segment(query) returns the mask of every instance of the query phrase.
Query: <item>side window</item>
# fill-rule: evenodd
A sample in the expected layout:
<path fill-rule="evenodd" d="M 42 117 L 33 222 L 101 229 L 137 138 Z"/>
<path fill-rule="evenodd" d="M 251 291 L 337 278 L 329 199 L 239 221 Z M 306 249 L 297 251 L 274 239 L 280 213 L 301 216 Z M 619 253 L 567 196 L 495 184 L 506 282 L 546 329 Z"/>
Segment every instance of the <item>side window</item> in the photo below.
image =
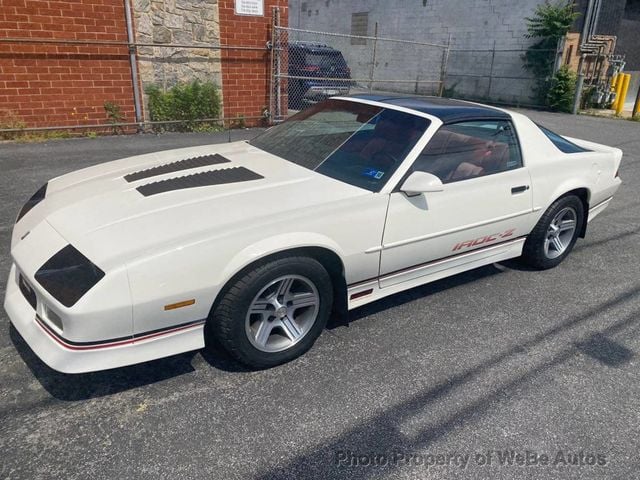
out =
<path fill-rule="evenodd" d="M 578 153 L 587 152 L 590 151 L 571 142 L 565 138 L 555 133 L 540 125 L 538 126 L 541 130 L 558 149 L 564 153 L 570 154 L 573 153 Z"/>
<path fill-rule="evenodd" d="M 522 167 L 522 161 L 517 141 L 511 123 L 503 120 L 487 120 L 463 122 L 443 126 L 436 133 L 414 163 L 413 170 L 424 171 L 436 175 L 445 183 L 449 183 L 502 172 Z"/>

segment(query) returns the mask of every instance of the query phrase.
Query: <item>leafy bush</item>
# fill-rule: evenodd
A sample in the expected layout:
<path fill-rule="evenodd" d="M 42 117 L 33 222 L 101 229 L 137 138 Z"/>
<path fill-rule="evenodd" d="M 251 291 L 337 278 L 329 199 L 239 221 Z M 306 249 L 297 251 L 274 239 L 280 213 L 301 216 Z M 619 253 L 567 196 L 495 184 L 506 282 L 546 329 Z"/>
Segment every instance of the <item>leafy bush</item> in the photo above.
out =
<path fill-rule="evenodd" d="M 570 70 L 567 66 L 562 66 L 556 73 L 551 81 L 546 100 L 549 107 L 556 111 L 567 112 L 571 112 L 575 94 L 577 79 L 576 73 Z"/>
<path fill-rule="evenodd" d="M 527 17 L 527 38 L 540 39 L 529 47 L 523 57 L 524 68 L 532 73 L 536 79 L 536 95 L 539 102 L 544 102 L 552 82 L 551 78 L 555 62 L 556 51 L 559 40 L 568 33 L 573 23 L 580 14 L 574 12 L 574 2 L 565 0 L 552 3 L 548 0 L 538 6 L 532 17 Z"/>
<path fill-rule="evenodd" d="M 181 124 L 169 124 L 154 126 L 156 130 L 205 131 L 219 128 L 218 122 L 199 122 L 195 120 L 211 118 L 218 118 L 220 114 L 220 99 L 217 87 L 211 82 L 200 83 L 197 79 L 187 84 L 179 84 L 164 92 L 157 85 L 151 85 L 146 88 L 151 119 L 153 121 L 168 121 L 181 120 Z"/>

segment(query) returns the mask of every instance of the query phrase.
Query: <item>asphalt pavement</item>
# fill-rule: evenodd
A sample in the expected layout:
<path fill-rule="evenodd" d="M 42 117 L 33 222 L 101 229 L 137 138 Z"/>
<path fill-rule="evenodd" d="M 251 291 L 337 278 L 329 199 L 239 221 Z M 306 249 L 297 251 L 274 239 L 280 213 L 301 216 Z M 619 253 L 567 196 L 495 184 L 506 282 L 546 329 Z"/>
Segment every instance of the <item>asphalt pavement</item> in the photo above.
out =
<path fill-rule="evenodd" d="M 543 479 L 640 478 L 640 268 L 638 260 L 640 252 L 640 124 L 628 121 L 527 111 L 537 121 L 559 133 L 620 147 L 625 153 L 620 173 L 624 183 L 610 207 L 590 225 L 587 236 L 560 267 L 544 272 L 531 271 L 512 261 L 489 266 L 405 292 L 351 312 L 346 320 L 333 320 L 310 353 L 286 365 L 263 371 L 247 371 L 218 350 L 193 352 L 136 366 L 85 375 L 68 376 L 54 372 L 37 359 L 0 310 L 0 478 L 41 479 L 189 478 L 200 479 L 355 479 L 530 478 Z M 27 198 L 49 178 L 94 164 L 144 152 L 227 141 L 228 134 L 167 134 L 50 141 L 38 144 L 0 143 L 0 296 L 10 267 L 10 234 L 16 214 Z M 233 139 L 251 137 L 256 131 L 233 132 Z"/>

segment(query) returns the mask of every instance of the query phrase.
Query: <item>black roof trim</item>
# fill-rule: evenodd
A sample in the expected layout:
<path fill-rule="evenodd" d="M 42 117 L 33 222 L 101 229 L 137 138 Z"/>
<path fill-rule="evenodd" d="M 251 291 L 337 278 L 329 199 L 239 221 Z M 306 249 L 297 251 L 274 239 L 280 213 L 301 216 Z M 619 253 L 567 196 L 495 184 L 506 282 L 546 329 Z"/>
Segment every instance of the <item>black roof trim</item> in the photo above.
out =
<path fill-rule="evenodd" d="M 350 98 L 373 101 L 388 104 L 391 106 L 401 107 L 432 115 L 440 119 L 445 123 L 450 123 L 467 120 L 490 119 L 512 119 L 509 114 L 501 110 L 492 107 L 459 100 L 450 99 L 439 97 L 429 97 L 373 94 L 356 94 L 348 96 Z"/>
<path fill-rule="evenodd" d="M 216 170 L 212 170 L 174 178 L 159 181 L 143 185 L 136 188 L 142 195 L 149 196 L 176 190 L 186 189 L 207 186 L 211 186 L 256 180 L 264 178 L 263 176 L 255 172 L 244 167 L 232 167 Z"/>
<path fill-rule="evenodd" d="M 226 163 L 231 161 L 219 154 L 215 154 L 185 159 L 135 172 L 124 176 L 125 180 L 129 183 L 143 179 L 161 175 L 200 167 Z"/>

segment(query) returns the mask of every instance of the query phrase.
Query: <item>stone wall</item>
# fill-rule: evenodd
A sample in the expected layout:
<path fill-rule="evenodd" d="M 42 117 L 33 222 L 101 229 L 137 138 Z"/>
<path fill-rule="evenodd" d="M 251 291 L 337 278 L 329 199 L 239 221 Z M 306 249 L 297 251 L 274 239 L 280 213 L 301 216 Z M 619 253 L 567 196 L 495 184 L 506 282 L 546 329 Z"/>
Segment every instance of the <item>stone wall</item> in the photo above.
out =
<path fill-rule="evenodd" d="M 137 43 L 166 43 L 188 45 L 220 45 L 220 30 L 217 0 L 134 0 L 133 5 Z M 195 79 L 212 82 L 221 87 L 222 83 L 220 51 L 210 49 L 163 47 L 138 47 L 139 74 L 143 88 L 150 84 L 154 84 L 164 89 L 169 88 L 180 82 L 189 82 Z M 149 110 L 145 108 L 147 116 Z"/>

